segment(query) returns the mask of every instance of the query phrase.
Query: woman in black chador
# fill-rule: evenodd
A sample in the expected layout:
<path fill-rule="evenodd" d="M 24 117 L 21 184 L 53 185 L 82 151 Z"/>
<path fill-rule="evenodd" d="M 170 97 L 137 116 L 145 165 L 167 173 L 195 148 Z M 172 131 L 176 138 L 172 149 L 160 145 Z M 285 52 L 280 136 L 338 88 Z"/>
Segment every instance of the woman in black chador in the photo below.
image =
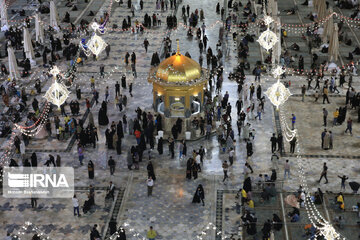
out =
<path fill-rule="evenodd" d="M 90 160 L 88 164 L 88 173 L 89 179 L 94 179 L 94 165 L 92 161 Z"/>
<path fill-rule="evenodd" d="M 120 120 L 117 125 L 116 129 L 118 137 L 119 138 L 124 138 L 123 124 L 121 120 Z"/>
<path fill-rule="evenodd" d="M 151 66 L 156 66 L 160 63 L 160 59 L 158 53 L 156 52 L 154 53 L 153 53 L 151 61 Z"/>
<path fill-rule="evenodd" d="M 162 155 L 163 153 L 163 139 L 161 136 L 158 141 L 158 145 L 157 148 L 159 155 Z"/>
<path fill-rule="evenodd" d="M 193 198 L 192 202 L 194 203 L 198 203 L 202 202 L 204 207 L 205 203 L 204 205 L 204 199 L 205 197 L 203 188 L 201 184 L 199 184 Z"/>
<path fill-rule="evenodd" d="M 191 179 L 192 175 L 191 177 L 192 165 L 192 158 L 189 158 L 187 162 L 186 174 L 186 178 L 191 180 Z"/>
<path fill-rule="evenodd" d="M 109 124 L 109 120 L 107 116 L 107 106 L 105 101 L 104 100 L 98 114 L 98 121 L 99 125 L 107 125 Z"/>
<path fill-rule="evenodd" d="M 156 178 L 153 165 L 151 161 L 150 160 L 147 166 L 148 177 L 151 177 L 155 182 Z"/>
<path fill-rule="evenodd" d="M 187 141 L 183 140 L 183 155 L 186 156 L 187 154 L 187 147 L 186 142 Z"/>
<path fill-rule="evenodd" d="M 118 155 L 122 154 L 121 153 L 121 147 L 122 141 L 120 137 L 119 136 L 116 142 L 116 150 Z"/>
<path fill-rule="evenodd" d="M 105 133 L 106 141 L 108 149 L 113 149 L 113 137 L 114 133 L 112 130 L 111 133 L 109 129 L 106 129 Z"/>

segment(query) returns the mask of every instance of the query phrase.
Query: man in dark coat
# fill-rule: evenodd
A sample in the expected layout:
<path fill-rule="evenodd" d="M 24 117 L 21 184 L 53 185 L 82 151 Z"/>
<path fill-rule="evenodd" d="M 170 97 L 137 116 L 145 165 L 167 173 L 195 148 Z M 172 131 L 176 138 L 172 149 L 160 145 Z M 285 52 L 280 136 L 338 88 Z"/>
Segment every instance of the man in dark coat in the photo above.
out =
<path fill-rule="evenodd" d="M 112 157 L 111 155 L 110 158 L 108 161 L 108 165 L 110 169 L 110 174 L 113 175 L 115 171 L 115 167 L 116 165 L 115 161 Z"/>
<path fill-rule="evenodd" d="M 35 152 L 33 154 L 32 152 L 31 159 L 31 166 L 33 167 L 37 167 L 37 156 Z"/>
<path fill-rule="evenodd" d="M 276 150 L 277 140 L 277 139 L 275 135 L 275 133 L 273 133 L 272 137 L 270 138 L 271 146 L 271 150 L 273 154 Z"/>
<path fill-rule="evenodd" d="M 126 89 L 126 76 L 124 75 L 122 75 L 121 81 L 121 85 L 123 89 Z"/>

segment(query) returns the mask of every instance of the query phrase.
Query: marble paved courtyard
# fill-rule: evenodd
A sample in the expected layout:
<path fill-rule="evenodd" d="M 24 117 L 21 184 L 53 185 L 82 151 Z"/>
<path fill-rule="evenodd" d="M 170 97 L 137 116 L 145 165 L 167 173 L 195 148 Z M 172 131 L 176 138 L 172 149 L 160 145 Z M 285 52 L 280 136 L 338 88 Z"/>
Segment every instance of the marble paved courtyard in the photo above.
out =
<path fill-rule="evenodd" d="M 238 133 L 236 124 L 237 116 L 235 104 L 239 98 L 244 102 L 242 110 L 246 111 L 252 102 L 237 93 L 237 82 L 228 78 L 230 72 L 234 72 L 240 61 L 237 43 L 232 34 L 238 32 L 237 38 L 245 37 L 238 24 L 248 20 L 243 15 L 243 7 L 237 12 L 227 6 L 228 0 L 220 1 L 227 17 L 230 13 L 238 18 L 230 30 L 222 39 L 223 44 L 219 48 L 223 53 L 224 79 L 220 95 L 228 91 L 231 105 L 232 127 L 235 133 L 235 160 L 228 173 L 229 178 L 224 185 L 222 164 L 229 156 L 223 152 L 214 131 L 209 140 L 202 137 L 187 142 L 187 159 L 179 158 L 179 141 L 175 145 L 175 158 L 170 157 L 167 141 L 164 141 L 164 153 L 159 155 L 156 147 L 151 151 L 148 144 L 138 170 L 129 170 L 127 164 L 131 147 L 137 144 L 134 136 L 127 131 L 122 141 L 122 154 L 117 154 L 116 150 L 107 148 L 105 132 L 112 122 L 117 123 L 126 114 L 128 119 L 137 117 L 135 111 L 138 107 L 147 112 L 153 112 L 153 90 L 148 78 L 152 53 L 157 52 L 163 56 L 163 39 L 168 36 L 172 42 L 172 50 L 176 51 L 176 39 L 179 39 L 181 54 L 188 52 L 196 62 L 203 56 L 203 67 L 207 67 L 206 54 L 200 52 L 194 30 L 194 36 L 189 39 L 182 15 L 182 7 L 190 5 L 190 12 L 203 9 L 209 46 L 216 52 L 219 33 L 225 21 L 215 11 L 218 0 L 179 0 L 177 9 L 168 7 L 164 12 L 156 7 L 157 0 L 146 0 L 142 11 L 138 1 L 133 0 L 134 17 L 126 1 L 122 4 L 112 0 L 90 1 L 78 0 L 78 10 L 71 13 L 70 20 L 78 25 L 82 18 L 90 22 L 101 17 L 105 11 L 111 10 L 108 32 L 101 37 L 112 47 L 108 58 L 104 52 L 95 60 L 90 56 L 83 64 L 78 66 L 76 82 L 72 87 L 68 102 L 76 99 L 76 87 L 81 88 L 80 113 L 74 117 L 67 106 L 65 111 L 69 116 L 83 120 L 85 127 L 89 124 L 90 111 L 99 135 L 95 149 L 89 145 L 84 150 L 84 165 L 79 164 L 76 136 L 69 136 L 65 139 L 57 140 L 54 123 L 52 137 L 32 138 L 26 148 L 24 158 L 29 158 L 33 152 L 37 153 L 39 165 L 44 165 L 49 154 L 61 156 L 61 165 L 75 168 L 75 190 L 81 207 L 87 199 L 89 185 L 95 186 L 95 204 L 89 212 L 78 217 L 73 215 L 72 199 L 37 199 L 37 208 L 32 208 L 30 199 L 11 199 L 0 196 L 0 239 L 31 239 L 36 231 L 52 239 L 65 239 L 84 240 L 89 238 L 92 227 L 96 224 L 103 239 L 109 239 L 109 221 L 117 221 L 117 227 L 124 227 L 128 239 L 145 239 L 150 225 L 157 233 L 156 240 L 235 239 L 262 239 L 262 228 L 265 222 L 276 214 L 283 220 L 283 229 L 274 232 L 275 239 L 294 240 L 310 239 L 303 227 L 310 223 L 305 208 L 300 208 L 300 222 L 291 222 L 288 214 L 293 208 L 285 202 L 287 196 L 296 193 L 301 181 L 299 168 L 303 169 L 309 192 L 314 193 L 319 187 L 324 193 L 324 202 L 316 207 L 320 214 L 333 225 L 336 217 L 342 216 L 345 220 L 345 225 L 334 228 L 348 240 L 357 239 L 360 233 L 358 213 L 352 208 L 360 203 L 359 194 L 353 194 L 348 182 L 360 182 L 360 122 L 358 108 L 348 109 L 346 118 L 353 118 L 352 134 L 346 132 L 346 121 L 340 125 L 332 126 L 334 109 L 345 106 L 348 84 L 338 88 L 340 93 L 329 93 L 330 104 L 323 104 L 321 96 L 315 103 L 313 89 L 307 90 L 303 102 L 301 95 L 301 85 L 308 85 L 306 76 L 292 72 L 297 67 L 289 67 L 284 82 L 290 82 L 289 90 L 293 94 L 278 112 L 267 97 L 261 119 L 255 119 L 256 111 L 248 114 L 246 120 L 254 131 L 253 147 L 254 155 L 247 157 L 246 141 Z M 302 158 L 290 153 L 290 144 L 284 140 L 284 152 L 278 153 L 276 195 L 265 202 L 260 201 L 261 192 L 254 183 L 259 174 L 270 176 L 274 165 L 271 161 L 271 135 L 283 132 L 285 124 L 291 125 L 291 114 L 295 114 L 298 141 L 297 148 Z M 252 71 L 257 61 L 263 62 L 269 54 L 256 43 L 259 32 L 249 27 L 249 33 L 254 35 L 255 41 L 248 44 L 250 70 L 246 70 L 246 93 L 251 84 L 261 86 L 263 94 L 276 80 L 269 74 L 270 69 L 261 76 L 261 81 L 255 81 Z M 248 234 L 241 218 L 245 211 L 236 195 L 243 186 L 244 175 L 252 177 L 254 191 L 252 195 L 255 205 L 253 211 L 257 219 L 257 233 L 253 236 Z M 299 1 L 278 0 L 279 16 L 282 23 L 293 24 L 310 23 L 306 16 L 312 11 L 312 7 L 302 6 Z M 146 13 L 150 15 L 155 14 L 161 21 L 161 25 L 147 29 L 142 33 L 112 29 L 114 24 L 121 26 L 124 18 L 131 16 L 132 25 L 137 20 L 142 22 Z M 296 57 L 293 65 L 297 65 L 299 54 L 305 57 L 305 69 L 310 69 L 311 56 L 308 52 L 307 43 L 299 33 L 289 31 L 282 45 L 284 49 L 297 42 L 301 51 L 292 53 Z M 29 93 L 29 110 L 34 97 L 42 104 L 46 100 L 39 95 L 30 95 L 36 79 L 47 69 L 41 66 L 42 60 L 40 56 L 29 77 L 19 80 L 18 84 Z M 186 179 L 186 161 L 194 150 L 198 151 L 202 145 L 206 150 L 198 179 Z M 351 48 L 340 42 L 339 66 L 348 66 L 347 56 L 359 43 L 360 32 L 350 24 L 343 27 L 354 40 Z M 115 83 L 121 80 L 122 75 L 126 75 L 128 84 L 132 83 L 133 89 L 131 97 L 128 89 L 121 89 L 121 94 L 128 96 L 128 105 L 120 112 L 115 102 Z M 110 90 L 108 109 L 109 126 L 99 126 L 98 115 L 107 86 Z M 153 164 L 156 176 L 152 196 L 147 195 L 147 165 L 150 157 Z M 321 133 L 325 128 L 333 133 L 333 148 L 328 150 L 321 149 Z M 20 16 L 9 11 L 27 5 L 24 0 L 8 1 L 9 17 L 19 22 Z M 135 52 L 137 77 L 132 76 L 131 67 L 124 63 L 125 52 Z M 191 203 L 198 184 L 203 184 L 205 195 L 204 205 Z M 345 211 L 338 210 L 334 199 L 341 190 L 345 195 Z M 111 180 L 116 186 L 114 201 L 105 200 L 106 189 Z M 328 167 L 328 184 L 318 183 L 324 161 Z M 165 24 L 168 15 L 176 15 L 178 27 L 170 30 Z M 68 10 L 65 0 L 57 0 L 56 4 L 61 19 Z M 100 104 L 95 104 L 90 83 L 92 75 L 95 79 L 95 87 L 98 91 Z M 87 165 L 90 160 L 95 164 L 95 179 L 89 179 Z M 114 158 L 116 165 L 115 173 L 111 176 L 107 162 L 110 156 Z M 290 162 L 291 178 L 284 179 L 284 164 L 286 160 Z M 11 136 L 0 138 L 0 149 L 3 154 Z M 69 66 L 69 61 L 62 59 L 55 64 L 64 72 Z M 360 78 L 354 74 L 352 86 L 358 93 L 360 86 Z M 52 82 L 49 78 L 41 83 L 42 94 L 48 89 Z M 339 175 L 348 177 L 345 190 L 341 189 Z M 323 107 L 328 111 L 327 127 L 323 126 Z M 334 11 L 348 16 L 353 12 L 334 7 Z M 254 173 L 244 173 L 245 162 L 251 165 Z M 298 10 L 295 15 L 287 15 L 285 11 L 296 6 Z M 99 69 L 102 63 L 105 67 L 105 76 L 101 79 Z M 90 110 L 86 109 L 85 98 L 92 100 Z M 51 116 L 59 116 L 63 120 L 60 111 L 55 108 Z M 32 222 L 36 228 L 30 227 L 24 229 L 25 222 Z M 143 43 L 146 38 L 150 44 L 146 53 Z M 16 153 L 12 157 L 21 163 L 21 155 Z M 77 44 L 82 38 L 78 36 L 70 41 Z M 48 21 L 50 14 L 42 14 L 43 21 Z M 25 12 L 30 16 L 35 9 L 29 8 Z M 320 54 L 320 60 L 327 60 L 326 54 Z M 2 57 L 1 63 L 7 64 L 7 57 Z M 65 28 L 70 26 L 62 21 L 61 26 Z M 4 103 L 1 99 L 0 109 L 4 110 Z M 331 79 L 327 71 L 324 79 Z M 252 12 L 256 1 L 251 1 Z M 283 112 L 285 116 L 283 123 L 280 116 Z M 247 4 L 244 0 L 232 2 Z M 358 56 L 354 56 L 354 62 L 358 63 Z M 93 11 L 95 16 L 89 16 L 89 11 Z M 1 82 L 8 81 L 2 75 Z M 14 238 L 5 238 L 8 233 Z M 201 27 L 202 22 L 198 22 L 197 28 Z M 213 88 L 212 95 L 218 94 Z"/>

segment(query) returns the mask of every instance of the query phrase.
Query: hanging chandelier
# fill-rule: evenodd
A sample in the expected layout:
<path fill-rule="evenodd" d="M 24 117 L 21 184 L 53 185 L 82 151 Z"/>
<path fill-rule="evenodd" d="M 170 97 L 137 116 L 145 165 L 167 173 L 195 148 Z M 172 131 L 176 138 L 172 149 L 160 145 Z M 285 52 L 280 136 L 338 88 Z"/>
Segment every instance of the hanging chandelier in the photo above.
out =
<path fill-rule="evenodd" d="M 82 39 L 80 45 L 83 49 L 85 54 L 89 57 L 91 53 L 97 56 L 103 51 L 104 51 L 107 45 L 103 39 L 95 33 L 94 33 L 90 40 L 86 43 L 85 44 L 85 39 Z"/>
<path fill-rule="evenodd" d="M 68 97 L 70 93 L 64 85 L 65 84 L 59 83 L 55 80 L 54 82 L 47 91 L 44 96 L 47 100 L 48 101 L 58 106 L 58 108 L 65 102 Z"/>
<path fill-rule="evenodd" d="M 276 106 L 277 108 L 278 109 L 280 105 L 281 105 L 286 102 L 291 95 L 292 95 L 288 88 L 285 87 L 283 83 L 282 84 L 278 78 L 278 81 L 269 88 L 268 89 L 264 94 L 268 97 L 272 104 Z"/>
<path fill-rule="evenodd" d="M 100 34 L 105 34 L 106 30 L 105 26 L 107 22 L 106 20 L 102 25 L 100 25 L 96 22 L 94 22 L 91 24 L 91 28 L 94 30 L 95 34 L 97 30 Z"/>
<path fill-rule="evenodd" d="M 270 30 L 270 24 L 274 21 L 271 17 L 266 15 L 263 20 L 266 26 L 267 26 L 267 30 L 263 32 L 262 32 L 257 41 L 266 51 L 268 51 L 274 47 L 278 41 L 279 40 L 277 36 L 274 32 Z"/>
<path fill-rule="evenodd" d="M 268 51 L 273 48 L 276 44 L 278 40 L 278 39 L 275 33 L 268 28 L 266 31 L 262 32 L 262 33 L 257 41 L 260 45 L 261 46 L 267 51 Z"/>
<path fill-rule="evenodd" d="M 51 70 L 49 72 L 53 77 L 54 78 L 56 79 L 57 75 L 61 74 L 60 73 L 60 71 L 58 67 L 57 66 L 53 66 Z"/>
<path fill-rule="evenodd" d="M 279 77 L 285 73 L 285 72 L 284 68 L 280 66 L 278 66 L 272 70 L 272 74 L 274 77 L 275 78 L 281 78 Z"/>

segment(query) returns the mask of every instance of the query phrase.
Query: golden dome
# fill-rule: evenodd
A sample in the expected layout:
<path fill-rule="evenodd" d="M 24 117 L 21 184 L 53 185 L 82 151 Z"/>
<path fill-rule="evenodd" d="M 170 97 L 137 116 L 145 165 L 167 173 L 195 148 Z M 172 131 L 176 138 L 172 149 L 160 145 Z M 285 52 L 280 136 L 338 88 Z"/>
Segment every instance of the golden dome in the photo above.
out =
<path fill-rule="evenodd" d="M 160 63 L 158 68 L 156 72 L 156 77 L 164 81 L 169 82 L 185 82 L 201 78 L 201 67 L 197 62 L 190 58 L 180 54 L 179 47 L 179 42 L 177 52 L 175 55 L 171 56 Z"/>

